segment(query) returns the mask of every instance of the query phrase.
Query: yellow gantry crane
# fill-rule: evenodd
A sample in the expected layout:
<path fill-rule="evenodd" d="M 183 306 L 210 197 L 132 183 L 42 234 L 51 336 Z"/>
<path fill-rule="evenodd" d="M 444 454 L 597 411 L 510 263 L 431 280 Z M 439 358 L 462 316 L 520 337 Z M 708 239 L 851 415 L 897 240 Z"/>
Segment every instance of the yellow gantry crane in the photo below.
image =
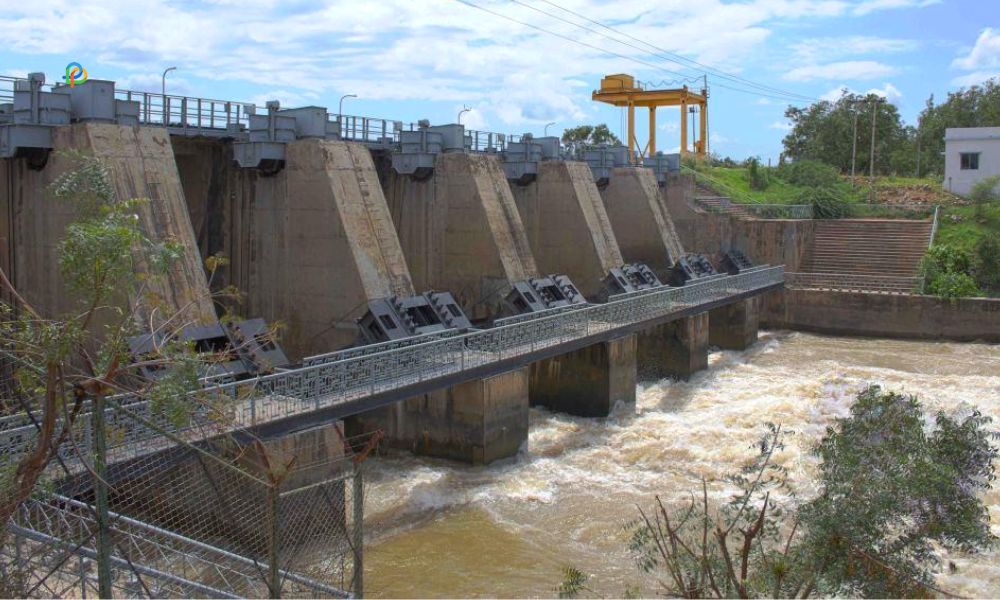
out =
<path fill-rule="evenodd" d="M 696 155 L 703 158 L 707 152 L 707 108 L 708 92 L 704 87 L 700 93 L 690 91 L 687 86 L 677 89 L 649 90 L 637 87 L 633 77 L 626 74 L 615 74 L 602 77 L 600 90 L 592 92 L 592 100 L 610 104 L 615 106 L 628 108 L 628 122 L 627 133 L 630 160 L 635 161 L 637 144 L 635 134 L 635 107 L 649 107 L 649 132 L 648 155 L 653 156 L 656 152 L 656 108 L 663 106 L 680 106 L 680 150 L 682 154 L 688 153 L 688 136 L 687 117 L 689 106 L 700 106 L 700 135 L 693 145 Z"/>

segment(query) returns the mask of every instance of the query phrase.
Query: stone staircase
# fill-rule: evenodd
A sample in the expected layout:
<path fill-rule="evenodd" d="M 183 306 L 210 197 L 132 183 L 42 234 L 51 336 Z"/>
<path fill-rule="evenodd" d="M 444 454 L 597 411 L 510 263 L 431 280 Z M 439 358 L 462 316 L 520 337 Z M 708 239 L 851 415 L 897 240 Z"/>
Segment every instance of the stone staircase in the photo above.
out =
<path fill-rule="evenodd" d="M 802 273 L 818 281 L 823 279 L 822 275 L 841 288 L 849 284 L 856 289 L 869 289 L 886 292 L 909 293 L 918 285 L 919 263 L 928 247 L 933 225 L 930 221 L 879 219 L 817 220 L 813 244 L 804 262 Z"/>

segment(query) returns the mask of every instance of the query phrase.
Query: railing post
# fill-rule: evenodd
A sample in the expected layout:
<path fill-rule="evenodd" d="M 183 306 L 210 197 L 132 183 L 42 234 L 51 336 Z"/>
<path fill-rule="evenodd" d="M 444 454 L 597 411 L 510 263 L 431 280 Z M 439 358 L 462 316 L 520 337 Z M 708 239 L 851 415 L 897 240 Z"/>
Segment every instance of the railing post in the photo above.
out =
<path fill-rule="evenodd" d="M 197 128 L 201 130 L 202 124 L 202 99 L 198 97 L 196 106 L 197 108 Z"/>
<path fill-rule="evenodd" d="M 181 100 L 181 124 L 184 129 L 186 129 L 188 125 L 187 118 L 187 98 L 183 97 Z"/>
<path fill-rule="evenodd" d="M 148 93 L 144 92 L 143 95 L 143 105 L 144 123 L 149 124 L 150 118 L 150 99 Z"/>
<path fill-rule="evenodd" d="M 280 496 L 278 483 L 269 480 L 267 484 L 267 516 L 268 538 L 268 584 L 270 598 L 281 598 L 280 555 L 279 549 L 280 539 L 280 530 L 278 524 Z"/>
<path fill-rule="evenodd" d="M 94 484 L 97 532 L 96 543 L 98 590 L 100 598 L 112 598 L 110 556 L 111 558 L 111 546 L 107 473 L 107 458 L 105 418 L 105 405 L 103 395 L 97 394 L 93 399 L 93 437 L 94 459 Z"/>
<path fill-rule="evenodd" d="M 364 598 L 363 579 L 363 540 L 364 497 L 362 467 L 362 463 L 354 463 L 354 477 L 352 491 L 353 516 L 352 545 L 354 564 L 353 573 L 352 590 L 355 597 Z"/>

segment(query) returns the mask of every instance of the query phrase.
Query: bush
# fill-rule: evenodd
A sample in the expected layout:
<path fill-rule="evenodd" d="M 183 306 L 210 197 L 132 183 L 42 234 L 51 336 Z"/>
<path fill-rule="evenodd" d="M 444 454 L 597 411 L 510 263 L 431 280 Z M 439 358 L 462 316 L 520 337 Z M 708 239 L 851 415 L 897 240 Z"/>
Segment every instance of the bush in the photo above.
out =
<path fill-rule="evenodd" d="M 968 251 L 946 244 L 939 244 L 929 249 L 921 261 L 920 268 L 926 284 L 925 293 L 947 298 L 972 297 L 982 295 L 973 276 L 973 257 Z"/>
<path fill-rule="evenodd" d="M 970 198 L 973 203 L 975 211 L 974 217 L 977 221 L 981 222 L 985 220 L 985 209 L 987 204 L 1000 200 L 1000 195 L 996 190 L 1000 185 L 1000 175 L 984 178 L 974 185 L 970 192 Z"/>
<path fill-rule="evenodd" d="M 995 292 L 1000 291 L 1000 234 L 993 232 L 981 238 L 975 247 L 972 270 L 977 283 L 981 288 Z"/>
<path fill-rule="evenodd" d="M 839 173 L 836 168 L 819 161 L 809 160 L 799 160 L 780 165 L 777 171 L 777 176 L 787 182 L 799 186 L 815 188 L 829 188 L 836 187 L 840 182 Z"/>
<path fill-rule="evenodd" d="M 760 167 L 760 161 L 756 158 L 751 158 L 747 160 L 747 173 L 750 189 L 761 191 L 767 189 L 769 182 L 768 173 Z"/>
<path fill-rule="evenodd" d="M 820 219 L 835 219 L 848 217 L 850 212 L 850 204 L 841 197 L 827 190 L 820 188 L 807 189 L 798 197 L 798 203 L 811 205 L 813 210 L 813 218 Z"/>

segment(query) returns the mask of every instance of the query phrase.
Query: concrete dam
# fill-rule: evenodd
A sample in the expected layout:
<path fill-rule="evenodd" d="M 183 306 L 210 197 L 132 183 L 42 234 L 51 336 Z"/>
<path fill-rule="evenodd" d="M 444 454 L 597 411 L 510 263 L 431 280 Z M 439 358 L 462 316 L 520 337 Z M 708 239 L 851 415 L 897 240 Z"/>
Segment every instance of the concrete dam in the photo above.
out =
<path fill-rule="evenodd" d="M 412 453 L 482 465 L 517 456 L 531 439 L 532 406 L 579 418 L 632 414 L 644 385 L 670 377 L 685 381 L 709 366 L 709 347 L 743 351 L 757 341 L 762 296 L 783 287 L 782 265 L 760 263 L 737 247 L 709 255 L 685 252 L 668 207 L 669 192 L 678 175 L 665 159 L 654 168 L 631 164 L 618 147 L 596 147 L 579 156 L 563 156 L 557 138 L 511 137 L 467 130 L 459 124 L 410 124 L 330 115 L 323 107 L 283 109 L 275 102 L 262 109 L 236 103 L 125 92 L 106 80 L 51 88 L 35 75 L 12 82 L 12 103 L 0 106 L 0 266 L 23 296 L 44 314 L 61 314 L 74 305 L 58 268 L 58 244 L 75 213 L 47 196 L 46 188 L 71 166 L 74 151 L 102 159 L 118 198 L 148 198 L 137 216 L 150 239 L 177 242 L 182 254 L 151 304 L 139 307 L 137 322 L 147 330 L 171 314 L 190 324 L 184 339 L 207 344 L 215 335 L 249 340 L 241 368 L 203 381 L 207 392 L 231 399 L 232 421 L 223 432 L 190 426 L 166 433 L 128 426 L 108 452 L 114 482 L 130 480 L 134 465 L 168 453 L 177 440 L 199 444 L 239 429 L 274 447 L 294 448 L 298 440 L 321 436 L 321 447 L 332 447 L 330 430 L 342 438 L 379 431 L 387 443 Z M 0 429 L 6 454 L 22 453 L 34 433 L 30 422 L 10 422 Z M 278 345 L 256 337 L 266 324 L 281 324 Z M 128 407 L 145 418 L 155 419 L 150 403 L 137 399 Z M 203 263 L 216 255 L 228 260 L 209 276 Z M 237 289 L 241 301 L 213 299 L 213 293 Z M 85 468 L 68 460 L 70 476 L 79 476 Z"/>

